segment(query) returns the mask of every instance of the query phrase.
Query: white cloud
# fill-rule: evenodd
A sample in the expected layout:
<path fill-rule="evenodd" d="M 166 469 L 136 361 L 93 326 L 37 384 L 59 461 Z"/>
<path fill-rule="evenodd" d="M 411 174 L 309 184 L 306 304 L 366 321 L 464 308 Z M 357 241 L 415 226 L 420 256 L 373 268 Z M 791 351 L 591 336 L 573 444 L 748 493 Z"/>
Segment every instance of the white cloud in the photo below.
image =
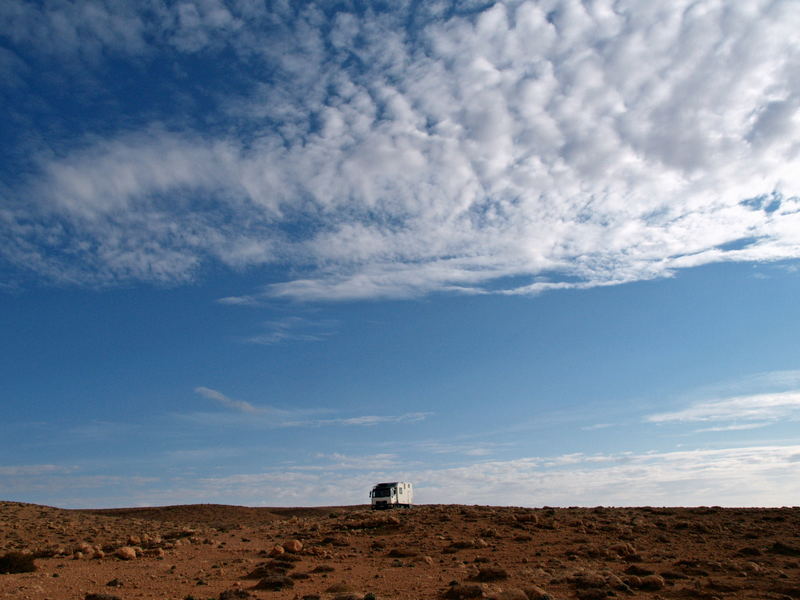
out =
<path fill-rule="evenodd" d="M 797 417 L 800 413 L 800 391 L 795 390 L 786 392 L 757 394 L 704 401 L 696 403 L 682 410 L 653 414 L 646 417 L 646 421 L 654 423 L 722 421 L 758 421 L 761 427 L 765 422 L 772 422 L 782 419 Z"/>
<path fill-rule="evenodd" d="M 311 320 L 299 317 L 286 317 L 282 319 L 265 322 L 263 326 L 265 331 L 256 335 L 246 338 L 246 342 L 263 345 L 270 345 L 293 341 L 321 341 L 331 336 L 338 322 L 331 320 Z"/>
<path fill-rule="evenodd" d="M 323 459 L 331 462 L 328 464 L 320 465 L 315 468 L 322 470 L 326 469 L 345 470 L 368 470 L 381 469 L 385 470 L 397 468 L 399 466 L 398 455 L 389 453 L 382 453 L 365 456 L 353 456 L 336 453 L 327 454 L 323 453 L 318 453 L 313 457 L 317 459 Z"/>
<path fill-rule="evenodd" d="M 245 140 L 156 124 L 145 130 L 91 139 L 58 158 L 43 157 L 33 185 L 16 192 L 27 200 L 2 215 L 3 252 L 6 260 L 57 280 L 99 284 L 133 279 L 178 282 L 192 279 L 207 260 L 236 268 L 270 263 L 303 268 L 306 274 L 265 288 L 263 295 L 297 299 L 332 300 L 419 295 L 435 291 L 533 293 L 568 287 L 581 288 L 669 276 L 676 270 L 720 261 L 769 261 L 800 258 L 800 118 L 800 48 L 794 41 L 800 17 L 792 1 L 727 3 L 677 1 L 655 6 L 555 1 L 498 2 L 480 14 L 423 22 L 411 43 L 399 27 L 397 15 L 339 15 L 327 41 L 318 25 L 321 13 L 311 6 L 292 22 L 277 14 L 282 44 L 273 47 L 258 35 L 259 19 L 220 1 L 158 10 L 156 22 L 142 22 L 122 45 L 130 55 L 144 53 L 142 27 L 179 52 L 209 51 L 229 43 L 243 56 L 258 55 L 287 77 L 252 81 L 252 96 L 221 99 L 222 112 L 244 120 L 253 133 Z M 530 276 L 530 284 L 503 286 L 505 276 Z M 40 8 L 42 23 L 49 23 L 57 9 Z M 741 203 L 774 192 L 778 201 Z M 300 237 L 285 234 L 296 223 L 306 224 Z M 98 38 L 101 28 L 90 25 L 83 37 Z M 14 9 L 15 19 L 30 19 L 29 9 Z M 42 30 L 35 39 L 44 43 L 53 32 Z M 342 45 L 358 34 L 358 47 Z"/>
<path fill-rule="evenodd" d="M 397 415 L 368 415 L 344 418 L 306 420 L 296 421 L 287 421 L 281 425 L 285 427 L 312 426 L 342 425 L 347 426 L 372 426 L 380 424 L 393 423 L 412 423 L 424 420 L 434 413 L 428 412 L 413 412 Z"/>
<path fill-rule="evenodd" d="M 86 506 L 85 490 L 91 490 L 94 506 L 122 506 L 209 502 L 251 505 L 335 505 L 367 502 L 367 492 L 376 481 L 405 480 L 413 482 L 418 503 L 453 503 L 527 506 L 672 505 L 778 506 L 795 504 L 800 490 L 800 444 L 742 446 L 738 447 L 681 449 L 669 451 L 602 453 L 591 454 L 573 453 L 550 456 L 525 456 L 507 460 L 466 459 L 457 465 L 411 460 L 405 451 L 358 454 L 323 452 L 311 455 L 312 462 L 299 461 L 276 465 L 262 471 L 156 477 L 132 474 L 106 473 L 102 464 L 93 460 L 91 473 L 84 467 L 54 464 L 0 466 L 0 488 L 7 497 L 23 497 L 61 506 Z M 203 460 L 208 448 L 167 453 L 166 460 Z M 238 449 L 220 448 L 225 456 L 236 456 Z"/>
<path fill-rule="evenodd" d="M 223 406 L 240 412 L 249 413 L 256 413 L 263 412 L 265 409 L 257 407 L 245 401 L 232 399 L 218 391 L 210 388 L 199 386 L 194 391 L 199 394 L 218 403 Z"/>
<path fill-rule="evenodd" d="M 772 424 L 772 422 L 757 422 L 753 423 L 733 424 L 732 425 L 718 426 L 698 429 L 694 431 L 695 433 L 714 432 L 738 431 L 762 428 Z"/>
<path fill-rule="evenodd" d="M 216 426 L 285 428 L 298 427 L 347 426 L 360 426 L 365 427 L 383 424 L 406 423 L 415 423 L 424 420 L 434 413 L 428 412 L 412 412 L 395 415 L 363 415 L 347 417 L 325 418 L 309 418 L 310 415 L 334 412 L 329 409 L 320 408 L 300 409 L 284 409 L 263 405 L 255 405 L 248 402 L 231 398 L 221 392 L 210 388 L 199 386 L 194 391 L 198 394 L 217 403 L 232 411 L 227 413 L 211 413 L 199 411 L 174 415 L 179 419 L 200 424 L 212 424 Z"/>
<path fill-rule="evenodd" d="M 531 457 L 502 461 L 479 461 L 456 467 L 427 468 L 403 460 L 402 455 L 387 454 L 354 456 L 336 454 L 320 456 L 317 464 L 300 466 L 284 465 L 269 471 L 190 479 L 110 478 L 99 476 L 48 477 L 47 473 L 2 489 L 52 492 L 63 495 L 77 489 L 105 485 L 102 494 L 94 498 L 97 505 L 114 505 L 217 502 L 251 505 L 330 505 L 366 503 L 368 491 L 376 481 L 405 480 L 413 482 L 418 503 L 454 503 L 527 506 L 668 505 L 780 506 L 795 505 L 800 489 L 800 445 L 772 445 L 713 449 L 700 449 L 659 452 Z"/>
<path fill-rule="evenodd" d="M 74 471 L 75 467 L 68 467 L 50 464 L 42 464 L 40 465 L 22 465 L 0 466 L 0 476 L 6 477 L 33 476 L 68 473 Z"/>

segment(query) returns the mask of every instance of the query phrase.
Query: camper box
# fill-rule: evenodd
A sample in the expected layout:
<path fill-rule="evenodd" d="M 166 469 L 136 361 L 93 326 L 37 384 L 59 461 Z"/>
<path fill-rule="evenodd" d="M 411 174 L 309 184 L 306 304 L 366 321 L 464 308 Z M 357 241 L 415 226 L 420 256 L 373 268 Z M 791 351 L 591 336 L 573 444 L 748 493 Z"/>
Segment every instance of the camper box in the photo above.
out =
<path fill-rule="evenodd" d="M 411 483 L 407 482 L 389 482 L 387 483 L 379 483 L 373 487 L 370 493 L 371 503 L 372 509 L 386 509 L 404 507 L 409 508 L 413 503 L 413 487 Z"/>

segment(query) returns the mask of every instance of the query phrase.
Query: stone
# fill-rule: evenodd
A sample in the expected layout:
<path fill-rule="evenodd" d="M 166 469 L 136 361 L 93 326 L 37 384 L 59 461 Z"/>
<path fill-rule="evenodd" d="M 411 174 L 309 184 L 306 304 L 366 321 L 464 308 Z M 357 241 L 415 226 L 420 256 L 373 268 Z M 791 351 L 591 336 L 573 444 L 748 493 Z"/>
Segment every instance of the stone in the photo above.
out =
<path fill-rule="evenodd" d="M 299 553 L 303 548 L 303 543 L 296 539 L 287 541 L 283 545 L 283 547 L 286 552 L 293 553 Z"/>
<path fill-rule="evenodd" d="M 342 582 L 338 582 L 328 587 L 324 592 L 333 594 L 342 593 L 351 593 L 356 590 L 350 585 L 346 583 Z"/>
<path fill-rule="evenodd" d="M 132 560 L 136 558 L 136 552 L 134 548 L 129 546 L 124 546 L 117 549 L 114 554 L 116 557 L 122 560 Z"/>
<path fill-rule="evenodd" d="M 269 552 L 268 555 L 271 557 L 276 557 L 284 555 L 286 551 L 285 550 L 283 546 L 279 545 L 275 545 Z"/>
<path fill-rule="evenodd" d="M 503 580 L 508 578 L 508 574 L 506 570 L 499 567 L 486 567 L 479 569 L 478 573 L 472 579 L 485 582 Z"/>
<path fill-rule="evenodd" d="M 648 575 L 642 578 L 639 587 L 640 589 L 648 591 L 657 591 L 663 589 L 665 586 L 665 582 L 664 578 L 658 575 Z"/>
<path fill-rule="evenodd" d="M 294 581 L 289 577 L 281 575 L 273 575 L 262 579 L 253 587 L 255 589 L 275 591 L 279 591 L 285 588 L 290 588 L 294 586 Z"/>
<path fill-rule="evenodd" d="M 529 600 L 554 600 L 553 597 L 542 588 L 538 586 L 531 586 L 524 589 L 524 590 Z"/>
<path fill-rule="evenodd" d="M 492 595 L 490 598 L 493 600 L 529 600 L 525 592 L 520 589 L 514 588 L 510 588 Z"/>
<path fill-rule="evenodd" d="M 483 587 L 479 585 L 462 585 L 458 584 L 450 587 L 443 595 L 444 598 L 451 600 L 464 600 L 474 598 L 483 598 L 485 595 Z"/>

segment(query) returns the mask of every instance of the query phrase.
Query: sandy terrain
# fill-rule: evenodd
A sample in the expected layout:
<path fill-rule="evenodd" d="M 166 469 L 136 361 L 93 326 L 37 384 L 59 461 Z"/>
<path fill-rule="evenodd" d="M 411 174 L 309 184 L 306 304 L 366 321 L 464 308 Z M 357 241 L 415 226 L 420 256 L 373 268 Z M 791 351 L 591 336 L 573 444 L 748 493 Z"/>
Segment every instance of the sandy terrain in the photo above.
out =
<path fill-rule="evenodd" d="M 0 558 L 12 552 L 34 553 L 35 572 L 0 574 L 0 599 L 82 600 L 86 598 L 230 600 L 234 598 L 352 600 L 373 599 L 495 598 L 499 600 L 637 598 L 800 599 L 800 509 L 643 508 L 537 509 L 433 505 L 376 513 L 362 507 L 280 509 L 203 505 L 156 508 L 76 511 L 0 501 Z"/>

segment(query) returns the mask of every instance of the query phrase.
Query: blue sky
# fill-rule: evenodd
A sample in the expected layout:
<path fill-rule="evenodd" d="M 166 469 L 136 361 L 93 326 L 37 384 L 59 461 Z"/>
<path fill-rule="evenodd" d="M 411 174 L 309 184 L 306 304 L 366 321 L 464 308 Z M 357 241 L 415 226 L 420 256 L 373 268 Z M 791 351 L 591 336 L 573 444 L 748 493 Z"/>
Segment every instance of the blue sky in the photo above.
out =
<path fill-rule="evenodd" d="M 576 1 L 353 3 L 206 1 L 3 3 L 0 10 L 0 353 L 0 498 L 70 507 L 147 505 L 208 502 L 255 505 L 360 504 L 376 480 L 413 480 L 419 502 L 521 505 L 782 505 L 795 503 L 800 491 L 800 114 L 800 10 L 795 2 L 642 2 Z"/>

